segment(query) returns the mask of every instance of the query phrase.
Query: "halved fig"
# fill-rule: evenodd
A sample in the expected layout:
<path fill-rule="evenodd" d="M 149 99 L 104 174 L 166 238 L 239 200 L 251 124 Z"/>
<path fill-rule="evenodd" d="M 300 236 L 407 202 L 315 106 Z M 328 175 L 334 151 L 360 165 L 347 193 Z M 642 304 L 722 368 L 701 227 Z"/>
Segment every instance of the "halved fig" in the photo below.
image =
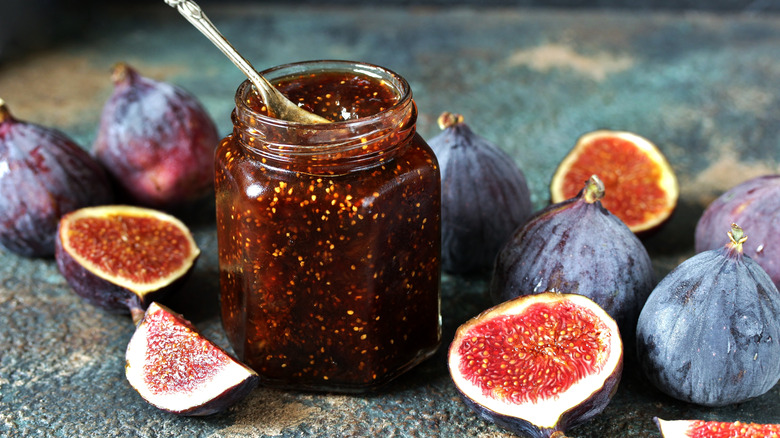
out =
<path fill-rule="evenodd" d="M 572 149 L 559 165 L 552 179 L 550 189 L 552 203 L 559 203 L 576 195 L 581 188 L 581 184 L 593 174 L 598 174 L 604 182 L 608 195 L 602 202 L 605 208 L 622 220 L 636 234 L 656 228 L 666 221 L 675 209 L 679 195 L 679 189 L 676 176 L 668 161 L 656 145 L 645 138 L 629 132 L 621 131 L 599 130 L 591 132 L 580 137 Z"/>
<path fill-rule="evenodd" d="M 448 366 L 455 385 L 468 405 L 484 418 L 523 436 L 534 437 L 562 437 L 565 430 L 586 421 L 604 410 L 616 390 L 622 373 L 623 349 L 618 327 L 614 320 L 592 300 L 580 295 L 545 292 L 516 298 L 489 309 L 459 327 L 449 349 Z"/>
<path fill-rule="evenodd" d="M 201 335 L 189 321 L 162 305 L 154 302 L 149 305 L 128 345 L 126 352 L 126 378 L 134 389 L 149 403 L 162 410 L 180 415 L 209 415 L 225 409 L 249 394 L 258 384 L 259 378 L 253 370 L 236 360 L 224 350 Z"/>
<path fill-rule="evenodd" d="M 60 271 L 74 291 L 93 305 L 115 312 L 126 313 L 133 307 L 146 308 L 150 302 L 181 286 L 194 266 L 200 251 L 187 226 L 174 216 L 152 209 L 120 205 L 110 205 L 83 208 L 64 215 L 60 220 L 56 241 L 55 257 Z"/>
<path fill-rule="evenodd" d="M 733 422 L 708 421 L 700 420 L 680 420 L 668 421 L 655 417 L 654 420 L 664 438 L 780 438 L 780 424 L 768 424 L 744 423 L 739 421 Z"/>

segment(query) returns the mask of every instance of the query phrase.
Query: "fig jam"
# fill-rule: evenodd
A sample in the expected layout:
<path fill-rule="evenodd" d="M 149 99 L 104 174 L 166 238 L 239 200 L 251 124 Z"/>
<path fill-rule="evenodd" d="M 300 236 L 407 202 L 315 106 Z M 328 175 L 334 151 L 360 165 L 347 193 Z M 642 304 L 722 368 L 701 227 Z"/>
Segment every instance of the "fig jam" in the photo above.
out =
<path fill-rule="evenodd" d="M 263 74 L 294 102 L 333 121 L 328 124 L 298 124 L 272 118 L 247 81 L 237 90 L 233 133 L 221 141 L 216 154 L 216 186 L 222 322 L 238 358 L 257 371 L 265 385 L 283 388 L 345 392 L 367 391 L 382 385 L 432 355 L 440 343 L 440 174 L 434 154 L 415 130 L 417 113 L 407 81 L 382 67 L 347 62 L 317 61 L 277 67 Z"/>

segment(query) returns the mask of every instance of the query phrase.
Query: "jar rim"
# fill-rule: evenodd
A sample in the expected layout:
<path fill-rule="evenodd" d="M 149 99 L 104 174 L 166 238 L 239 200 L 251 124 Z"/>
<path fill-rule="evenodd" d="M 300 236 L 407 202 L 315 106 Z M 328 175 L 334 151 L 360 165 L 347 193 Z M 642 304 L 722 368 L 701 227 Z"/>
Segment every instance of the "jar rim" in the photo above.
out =
<path fill-rule="evenodd" d="M 256 119 L 266 126 L 289 127 L 304 128 L 308 130 L 322 130 L 341 129 L 347 127 L 353 128 L 365 125 L 370 125 L 385 117 L 387 113 L 401 110 L 409 105 L 412 100 L 412 93 L 410 85 L 402 76 L 387 68 L 374 64 L 356 61 L 324 59 L 303 61 L 284 64 L 269 68 L 260 72 L 269 82 L 297 73 L 334 72 L 354 70 L 359 73 L 383 80 L 391 84 L 398 97 L 395 103 L 381 112 L 355 119 L 335 121 L 328 123 L 304 123 L 285 120 L 270 116 L 254 110 L 246 102 L 245 96 L 252 90 L 253 86 L 248 79 L 243 81 L 239 86 L 235 94 L 236 107 L 243 113 Z"/>

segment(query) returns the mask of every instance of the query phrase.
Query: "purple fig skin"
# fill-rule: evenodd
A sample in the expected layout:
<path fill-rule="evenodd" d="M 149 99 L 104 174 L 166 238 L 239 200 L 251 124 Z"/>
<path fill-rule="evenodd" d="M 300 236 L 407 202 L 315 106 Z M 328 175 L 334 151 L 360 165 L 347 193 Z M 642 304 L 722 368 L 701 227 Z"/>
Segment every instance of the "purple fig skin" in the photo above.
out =
<path fill-rule="evenodd" d="M 602 387 L 592 395 L 589 399 L 578 406 L 562 414 L 554 429 L 541 428 L 526 420 L 497 413 L 475 402 L 468 397 L 458 388 L 461 398 L 468 407 L 477 412 L 480 417 L 520 436 L 532 438 L 548 438 L 553 437 L 566 438 L 563 434 L 554 435 L 558 432 L 564 432 L 578 425 L 583 424 L 604 411 L 616 392 L 622 375 L 623 361 L 622 356 L 620 364 L 607 379 Z"/>
<path fill-rule="evenodd" d="M 212 192 L 214 175 L 213 158 L 219 138 L 215 123 L 194 96 L 182 89 L 173 85 L 141 76 L 136 70 L 126 64 L 119 64 L 115 67 L 113 78 L 115 84 L 113 93 L 104 106 L 96 140 L 93 146 L 93 152 L 132 203 L 155 208 L 171 208 L 197 200 Z"/>
<path fill-rule="evenodd" d="M 491 269 L 497 254 L 516 228 L 526 221 L 532 212 L 530 193 L 524 174 L 509 155 L 490 142 L 474 133 L 461 117 L 445 112 L 438 121 L 443 131 L 428 142 L 436 155 L 440 165 L 442 182 L 442 270 L 455 274 L 468 274 Z"/>
<path fill-rule="evenodd" d="M 638 319 L 636 339 L 637 354 L 644 373 L 659 390 L 677 399 L 705 406 L 723 406 L 741 402 L 766 393 L 780 380 L 780 293 L 764 270 L 755 261 L 742 253 L 742 237 L 733 233 L 735 240 L 719 249 L 704 251 L 683 262 L 660 282 L 649 297 Z"/>
<path fill-rule="evenodd" d="M 769 274 L 776 286 L 780 289 L 780 216 L 780 175 L 775 174 L 753 178 L 734 187 L 724 193 L 709 205 L 698 221 L 695 233 L 695 249 L 697 253 L 719 248 L 730 241 L 724 231 L 734 222 L 750 232 L 750 239 L 743 245 L 744 253 L 756 262 Z"/>
<path fill-rule="evenodd" d="M 4 102 L 0 99 L 0 194 L 0 244 L 12 252 L 29 257 L 52 257 L 55 251 L 55 236 L 59 219 L 62 215 L 82 207 L 108 203 L 114 199 L 107 175 L 97 162 L 83 149 L 65 134 L 57 130 L 36 124 L 18 120 L 11 115 Z"/>
<path fill-rule="evenodd" d="M 587 187 L 577 197 L 549 206 L 536 214 L 512 236 L 497 257 L 490 288 L 491 297 L 496 304 L 518 296 L 551 291 L 584 295 L 596 302 L 615 319 L 624 335 L 633 334 L 637 318 L 655 283 L 655 277 L 650 257 L 641 241 L 623 222 L 604 208 L 599 200 L 603 193 L 603 183 L 602 192 L 596 199 L 588 199 Z"/>

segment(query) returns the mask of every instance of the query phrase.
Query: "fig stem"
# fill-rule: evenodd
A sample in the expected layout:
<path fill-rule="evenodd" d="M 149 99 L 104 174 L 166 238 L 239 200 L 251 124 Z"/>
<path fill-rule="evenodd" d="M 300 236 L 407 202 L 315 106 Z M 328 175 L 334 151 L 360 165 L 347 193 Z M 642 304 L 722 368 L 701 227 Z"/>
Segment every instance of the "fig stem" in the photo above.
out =
<path fill-rule="evenodd" d="M 747 239 L 747 237 L 744 233 L 743 229 L 735 223 L 732 223 L 731 228 L 727 233 L 729 237 L 730 241 L 730 245 L 738 251 L 742 253 L 742 246 Z"/>
<path fill-rule="evenodd" d="M 138 307 L 131 307 L 130 310 L 131 315 L 134 325 L 138 326 L 142 320 L 143 320 L 145 315 L 145 311 L 142 309 Z"/>
<path fill-rule="evenodd" d="M 550 438 L 569 438 L 561 431 L 554 431 L 550 436 Z"/>
<path fill-rule="evenodd" d="M 593 174 L 588 180 L 585 184 L 582 196 L 585 201 L 590 204 L 600 200 L 604 197 L 605 193 L 605 188 L 604 184 L 601 180 L 597 175 Z"/>
<path fill-rule="evenodd" d="M 443 112 L 437 119 L 438 126 L 443 130 L 463 123 L 464 118 L 461 114 L 457 114 L 449 112 Z"/>
<path fill-rule="evenodd" d="M 0 123 L 2 123 L 6 121 L 11 119 L 11 115 L 6 103 L 4 99 L 0 98 Z"/>

